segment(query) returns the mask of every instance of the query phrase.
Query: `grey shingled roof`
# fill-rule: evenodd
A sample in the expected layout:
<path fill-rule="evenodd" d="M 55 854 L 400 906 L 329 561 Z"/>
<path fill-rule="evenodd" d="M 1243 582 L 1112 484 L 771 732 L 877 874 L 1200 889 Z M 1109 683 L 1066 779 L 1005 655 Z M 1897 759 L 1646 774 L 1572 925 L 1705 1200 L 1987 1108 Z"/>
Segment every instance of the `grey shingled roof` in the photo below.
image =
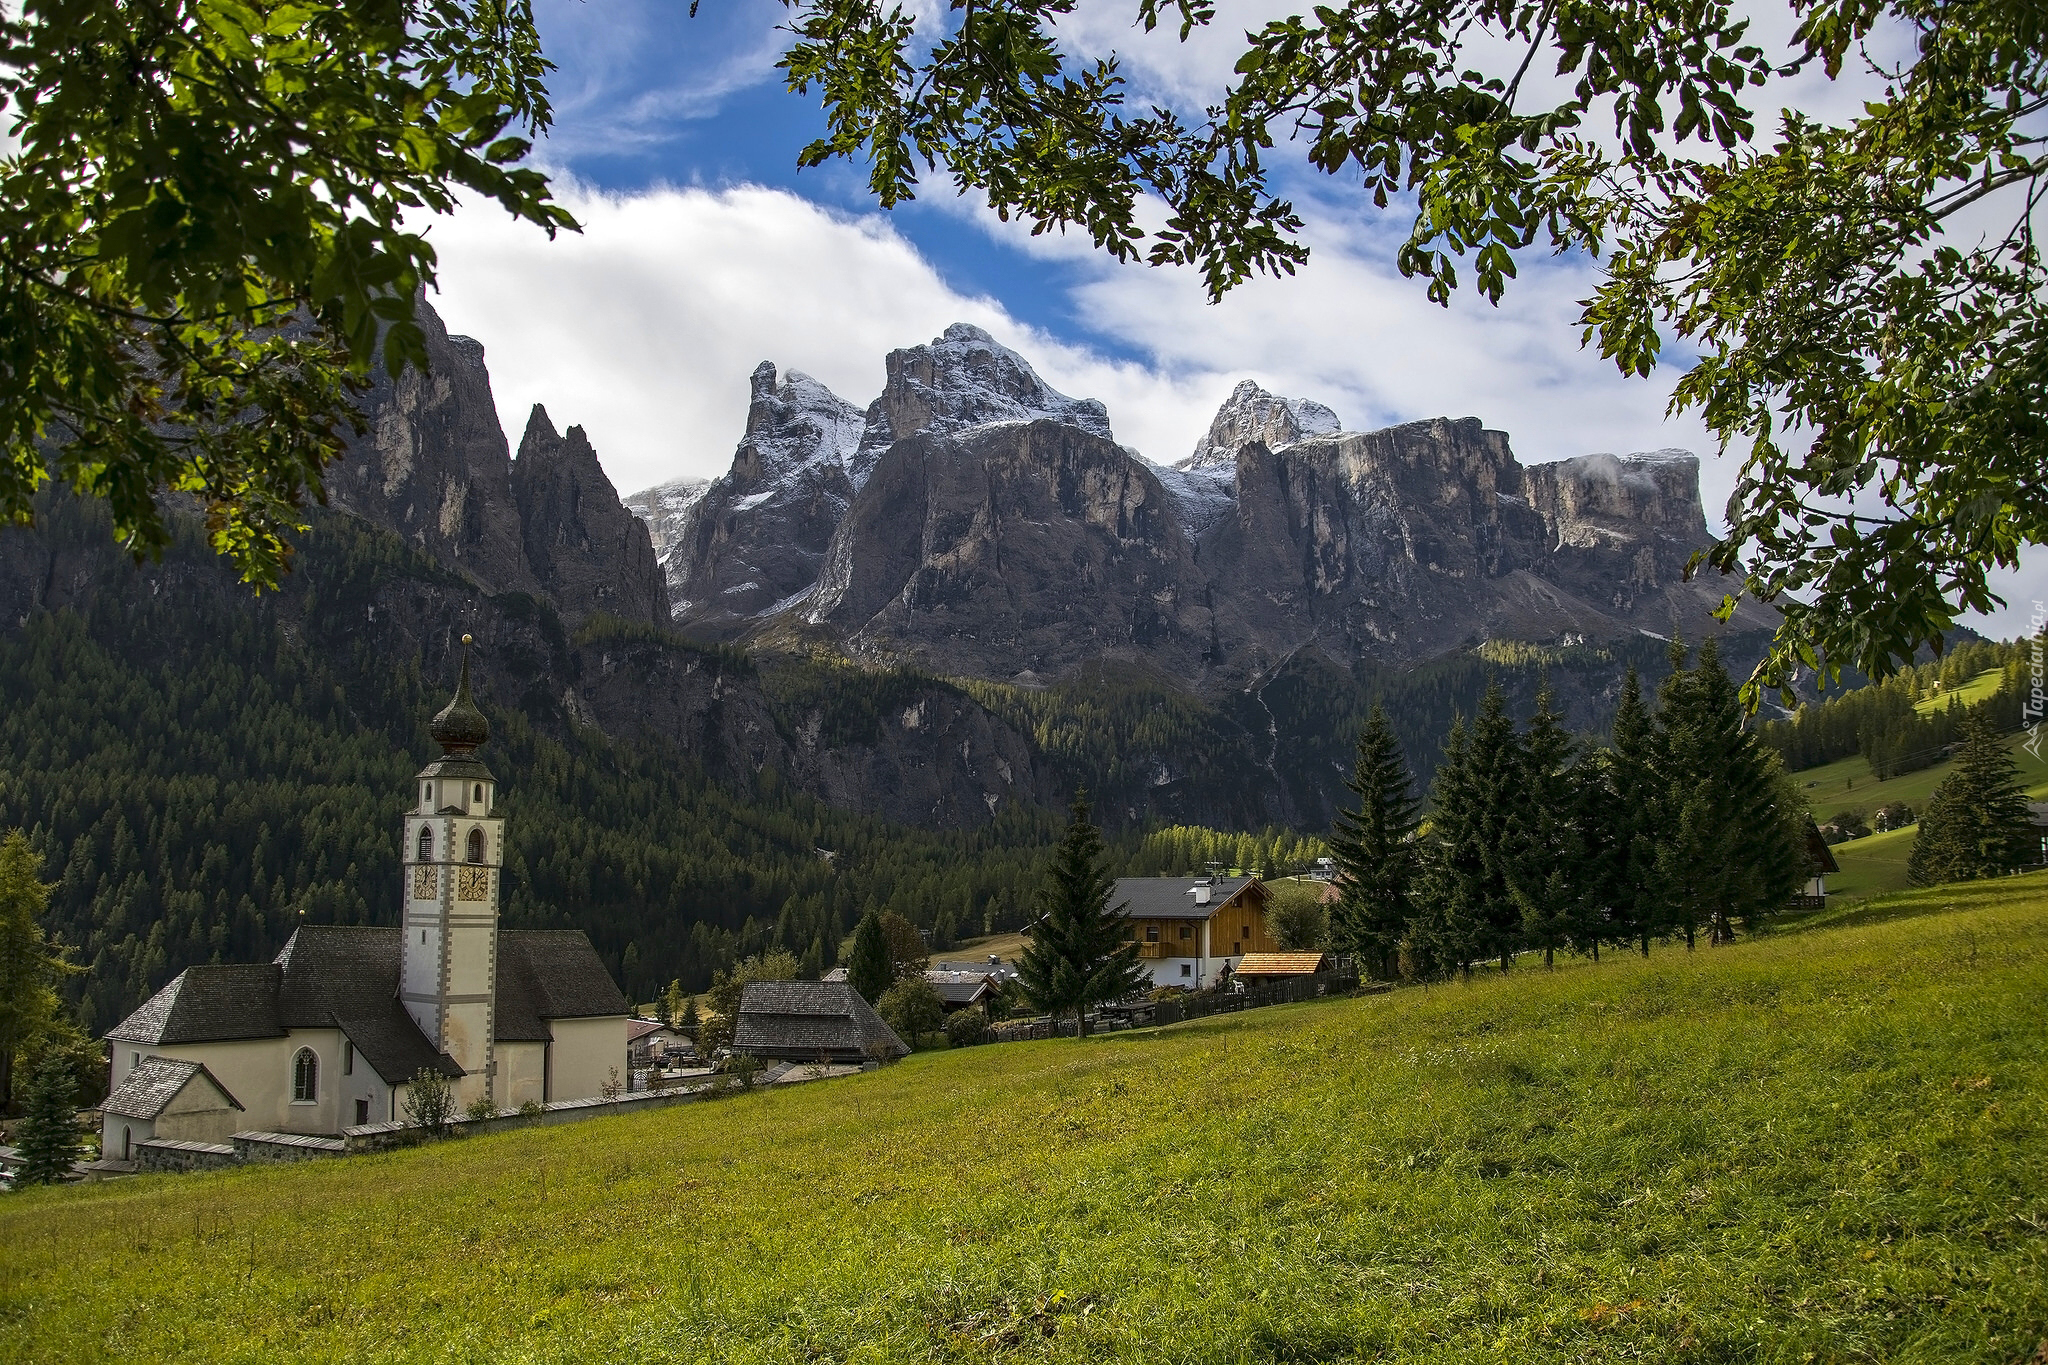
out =
<path fill-rule="evenodd" d="M 1214 878 L 1210 903 L 1199 907 L 1190 891 L 1201 879 L 1190 877 L 1168 878 L 1119 878 L 1111 898 L 1112 910 L 1128 918 L 1151 919 L 1206 919 L 1253 882 L 1252 878 Z"/>
<path fill-rule="evenodd" d="M 845 982 L 751 982 L 744 988 L 732 1046 L 735 1051 L 767 1057 L 812 1060 L 818 1057 L 865 1059 L 871 1046 L 891 1056 L 905 1056 L 910 1050 L 860 994 Z"/>
<path fill-rule="evenodd" d="M 397 997 L 403 944 L 398 928 L 308 925 L 297 930 L 272 964 L 190 967 L 107 1036 L 119 1042 L 167 1045 L 283 1036 L 287 1029 L 341 1029 L 379 1076 L 392 1083 L 404 1082 L 422 1069 L 435 1069 L 452 1078 L 464 1074 L 456 1062 L 434 1048 Z M 500 931 L 496 1038 L 501 1041 L 551 1040 L 546 1020 L 627 1014 L 627 1003 L 581 931 Z"/>
<path fill-rule="evenodd" d="M 186 969 L 105 1036 L 119 1042 L 163 1045 L 276 1037 L 284 1034 L 277 1008 L 281 972 L 275 964 L 200 965 Z"/>
<path fill-rule="evenodd" d="M 502 1041 L 546 1041 L 553 1037 L 546 1020 L 629 1015 L 630 1007 L 583 931 L 513 930 L 499 932 L 496 1037 Z"/>
<path fill-rule="evenodd" d="M 279 1016 L 286 1028 L 340 1028 L 362 1058 L 388 1083 L 404 1083 L 424 1068 L 453 1078 L 464 1074 L 459 1065 L 435 1048 L 397 997 L 403 946 L 398 928 L 307 925 L 297 930 L 276 959 L 284 974 L 279 996 Z"/>
<path fill-rule="evenodd" d="M 101 1106 L 104 1112 L 152 1121 L 161 1115 L 178 1093 L 196 1076 L 204 1077 L 206 1082 L 237 1111 L 244 1108 L 201 1063 L 152 1055 L 143 1058 Z"/>
<path fill-rule="evenodd" d="M 946 1005 L 971 1006 L 984 992 L 994 990 L 989 976 L 979 972 L 928 970 L 924 975 Z"/>

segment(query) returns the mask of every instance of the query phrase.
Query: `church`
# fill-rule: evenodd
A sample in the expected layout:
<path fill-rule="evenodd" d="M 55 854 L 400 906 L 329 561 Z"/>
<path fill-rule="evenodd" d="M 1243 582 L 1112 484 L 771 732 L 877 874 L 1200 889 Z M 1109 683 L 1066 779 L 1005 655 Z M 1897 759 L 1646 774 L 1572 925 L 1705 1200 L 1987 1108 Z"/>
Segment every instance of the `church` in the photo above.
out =
<path fill-rule="evenodd" d="M 430 723 L 443 754 L 420 772 L 401 829 L 401 921 L 398 928 L 302 925 L 271 963 L 195 966 L 184 971 L 109 1033 L 112 1091 L 103 1107 L 103 1154 L 125 1161 L 138 1143 L 155 1138 L 224 1144 L 235 1130 L 332 1137 L 347 1127 L 403 1119 L 407 1087 L 424 1069 L 448 1077 L 459 1110 L 483 1100 L 502 1112 L 527 1104 L 592 1098 L 628 1072 L 627 1002 L 583 932 L 499 929 L 505 821 L 494 813 L 495 779 L 475 752 L 488 740 L 489 725 L 470 695 L 467 637 L 456 696 Z"/>

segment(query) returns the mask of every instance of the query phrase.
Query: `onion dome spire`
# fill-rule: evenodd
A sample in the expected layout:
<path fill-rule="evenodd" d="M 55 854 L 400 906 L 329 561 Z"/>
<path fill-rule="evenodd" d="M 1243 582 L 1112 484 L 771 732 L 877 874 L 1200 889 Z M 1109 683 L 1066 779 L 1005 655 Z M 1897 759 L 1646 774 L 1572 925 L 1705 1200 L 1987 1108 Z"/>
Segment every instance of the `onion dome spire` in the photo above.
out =
<path fill-rule="evenodd" d="M 453 757 L 469 754 L 489 738 L 488 720 L 472 700 L 469 679 L 469 647 L 472 637 L 466 633 L 462 638 L 463 654 L 457 691 L 453 700 L 434 717 L 430 725 L 430 736 L 442 746 L 446 756 Z"/>

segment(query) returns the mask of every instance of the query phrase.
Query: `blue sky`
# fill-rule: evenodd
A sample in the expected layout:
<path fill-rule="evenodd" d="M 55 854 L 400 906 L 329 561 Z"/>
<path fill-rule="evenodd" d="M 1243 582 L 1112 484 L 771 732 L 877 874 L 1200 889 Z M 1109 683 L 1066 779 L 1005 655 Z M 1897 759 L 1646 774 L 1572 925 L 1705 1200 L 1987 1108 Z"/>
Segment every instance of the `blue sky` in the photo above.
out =
<path fill-rule="evenodd" d="M 1664 416 L 1675 368 L 1632 380 L 1577 346 L 1576 305 L 1594 280 L 1586 261 L 1533 257 L 1498 309 L 1468 294 L 1440 310 L 1391 267 L 1406 218 L 1376 214 L 1350 183 L 1297 167 L 1282 183 L 1308 220 L 1313 259 L 1295 279 L 1257 281 L 1210 306 L 1190 273 L 1116 265 L 1080 239 L 1030 238 L 934 180 L 915 203 L 884 214 L 866 191 L 863 168 L 842 162 L 799 173 L 796 153 L 824 127 L 815 103 L 786 93 L 775 67 L 786 9 L 771 0 L 708 0 L 695 20 L 677 0 L 537 0 L 558 120 L 536 154 L 586 231 L 552 242 L 487 206 L 470 206 L 431 229 L 442 256 L 440 307 L 450 326 L 484 342 L 509 439 L 516 445 L 530 405 L 544 403 L 558 425 L 582 424 L 622 493 L 680 476 L 715 477 L 727 468 L 744 422 L 748 374 L 761 359 L 807 372 L 862 406 L 880 390 L 886 351 L 929 339 L 954 320 L 978 323 L 1028 357 L 1058 389 L 1105 401 L 1119 438 L 1162 464 L 1183 457 L 1238 379 L 1329 404 L 1353 430 L 1442 415 L 1475 416 L 1509 433 L 1525 464 L 1603 451 L 1685 448 L 1700 453 L 1709 516 L 1724 502 L 1735 473 L 1695 421 Z M 1131 33 L 1129 0 L 1085 0 L 1063 27 L 1080 49 L 1123 54 L 1135 96 L 1196 108 L 1225 81 L 1243 30 L 1288 8 L 1225 0 L 1217 26 L 1190 45 Z M 2019 631 L 2048 574 L 2029 572 L 2010 584 L 2014 610 L 1992 628 Z M 1822 112 L 1857 92 L 1813 84 L 1798 101 Z M 938 22 L 937 0 L 918 0 L 922 23 Z"/>

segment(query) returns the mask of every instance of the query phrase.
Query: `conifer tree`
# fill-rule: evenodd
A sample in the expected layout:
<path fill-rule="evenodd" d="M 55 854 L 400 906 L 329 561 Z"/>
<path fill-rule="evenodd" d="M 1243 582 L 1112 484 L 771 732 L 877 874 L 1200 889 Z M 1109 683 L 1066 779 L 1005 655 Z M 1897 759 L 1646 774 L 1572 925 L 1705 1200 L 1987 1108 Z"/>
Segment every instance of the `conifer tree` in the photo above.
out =
<path fill-rule="evenodd" d="M 54 1048 L 45 1054 L 33 1073 L 25 1098 L 24 1115 L 12 1134 L 21 1162 L 15 1179 L 22 1185 L 53 1184 L 62 1181 L 82 1154 L 83 1146 L 74 1111 L 75 1078 L 68 1058 Z"/>
<path fill-rule="evenodd" d="M 694 1043 L 698 1040 L 701 1022 L 701 1018 L 695 995 L 687 997 L 679 1022 L 679 1030 Z"/>
<path fill-rule="evenodd" d="M 1526 860 L 1528 793 L 1526 751 L 1507 712 L 1504 693 L 1497 682 L 1489 687 L 1465 740 L 1455 780 L 1433 814 L 1455 883 L 1455 920 L 1469 937 L 1468 955 L 1459 959 L 1462 968 L 1481 957 L 1497 958 L 1504 971 L 1521 944 L 1522 909 L 1510 884 L 1510 873 Z"/>
<path fill-rule="evenodd" d="M 1651 938 L 1662 932 L 1670 919 L 1657 870 L 1658 835 L 1667 818 L 1665 794 L 1658 777 L 1661 761 L 1658 727 L 1643 699 L 1636 669 L 1628 668 L 1612 729 L 1612 756 L 1606 775 L 1615 819 L 1607 866 L 1609 876 L 1604 897 L 1618 939 L 1635 942 L 1645 958 L 1649 955 Z"/>
<path fill-rule="evenodd" d="M 2016 781 L 2016 764 L 1991 720 L 1974 710 L 1961 721 L 1963 743 L 1954 765 L 1936 789 L 1921 818 L 1907 870 L 1914 884 L 1925 885 L 1999 875 L 2028 862 L 2038 845 L 2024 793 Z"/>
<path fill-rule="evenodd" d="M 1457 717 L 1446 737 L 1441 761 L 1431 785 L 1431 812 L 1416 916 L 1411 925 L 1410 945 L 1415 967 L 1425 978 L 1447 974 L 1452 968 L 1469 977 L 1472 964 L 1484 950 L 1487 934 L 1485 899 L 1488 861 L 1480 842 L 1483 837 L 1477 807 L 1479 799 L 1471 768 L 1471 742 L 1463 719 Z"/>
<path fill-rule="evenodd" d="M 63 1009 L 54 985 L 60 976 L 77 970 L 46 942 L 40 922 L 53 884 L 40 881 L 41 859 L 19 828 L 0 838 L 0 1113 L 12 1107 L 14 1060 L 58 1025 Z"/>
<path fill-rule="evenodd" d="M 872 1005 L 894 984 L 895 972 L 887 934 L 878 911 L 870 909 L 861 919 L 855 931 L 851 953 L 848 962 L 848 983 Z"/>
<path fill-rule="evenodd" d="M 1055 1017 L 1072 1013 L 1082 1036 L 1086 1035 L 1086 1013 L 1092 1006 L 1134 995 L 1149 983 L 1138 963 L 1138 943 L 1126 935 L 1126 923 L 1109 905 L 1115 884 L 1102 866 L 1103 845 L 1084 792 L 1076 792 L 1066 835 L 1054 855 L 1039 894 L 1040 913 L 1018 966 L 1019 983 L 1035 1007 Z"/>
<path fill-rule="evenodd" d="M 1339 812 L 1328 842 L 1338 875 L 1338 898 L 1330 924 L 1335 947 L 1372 963 L 1382 978 L 1394 977 L 1397 948 L 1415 913 L 1413 894 L 1417 869 L 1417 851 L 1413 838 L 1420 818 L 1411 778 L 1383 706 L 1376 700 L 1359 735 L 1354 773 L 1346 785 L 1358 802 L 1356 808 Z"/>
<path fill-rule="evenodd" d="M 1509 890 L 1520 911 L 1520 934 L 1523 944 L 1543 951 L 1546 969 L 1554 966 L 1555 951 L 1571 946 L 1578 937 L 1585 867 L 1575 808 L 1576 783 L 1570 771 L 1573 745 L 1554 706 L 1554 697 L 1547 685 L 1540 694 L 1537 711 L 1523 737 L 1522 754 L 1525 766 L 1521 787 L 1518 837 L 1506 851 L 1505 874 Z"/>

